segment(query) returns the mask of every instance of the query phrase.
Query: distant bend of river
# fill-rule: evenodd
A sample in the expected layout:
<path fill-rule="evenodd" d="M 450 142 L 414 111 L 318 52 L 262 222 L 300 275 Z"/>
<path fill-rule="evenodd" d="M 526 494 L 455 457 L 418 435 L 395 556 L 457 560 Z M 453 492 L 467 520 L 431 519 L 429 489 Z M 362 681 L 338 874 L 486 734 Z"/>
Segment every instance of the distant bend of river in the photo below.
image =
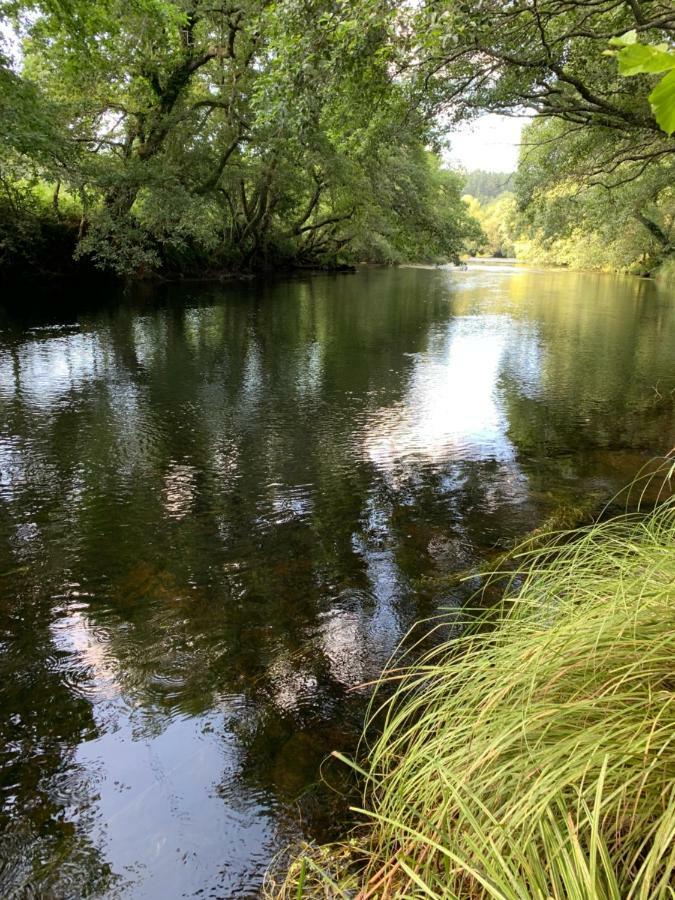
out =
<path fill-rule="evenodd" d="M 298 837 L 325 839 L 341 827 L 339 799 L 321 782 L 320 766 L 331 749 L 353 750 L 368 693 L 351 689 L 375 677 L 412 622 L 463 601 L 461 593 L 434 589 L 434 578 L 472 566 L 548 519 L 561 505 L 607 499 L 653 455 L 674 445 L 675 302 L 668 292 L 639 279 L 478 264 L 465 272 L 444 268 L 405 268 L 243 285 L 163 287 L 104 297 L 73 293 L 40 304 L 27 288 L 17 311 L 0 313 L 0 896 L 166 898 L 255 896 L 270 858 Z M 323 776 L 339 789 L 345 774 L 329 764 Z"/>

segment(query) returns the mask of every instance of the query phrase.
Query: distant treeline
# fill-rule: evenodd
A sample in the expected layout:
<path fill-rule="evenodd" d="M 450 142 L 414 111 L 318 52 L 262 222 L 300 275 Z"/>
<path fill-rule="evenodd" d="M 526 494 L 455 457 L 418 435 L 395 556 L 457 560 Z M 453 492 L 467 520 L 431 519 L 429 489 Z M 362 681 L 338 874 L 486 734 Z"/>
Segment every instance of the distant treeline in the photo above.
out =
<path fill-rule="evenodd" d="M 513 190 L 515 172 L 501 172 L 481 170 L 475 170 L 467 173 L 466 172 L 463 189 L 464 193 L 473 197 L 484 203 L 497 198 L 500 194 Z"/>

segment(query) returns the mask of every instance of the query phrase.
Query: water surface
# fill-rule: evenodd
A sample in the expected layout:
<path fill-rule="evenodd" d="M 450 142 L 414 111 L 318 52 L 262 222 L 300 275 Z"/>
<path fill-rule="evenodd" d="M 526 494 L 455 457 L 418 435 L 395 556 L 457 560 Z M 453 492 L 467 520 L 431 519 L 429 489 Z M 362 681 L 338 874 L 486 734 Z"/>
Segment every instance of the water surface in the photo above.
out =
<path fill-rule="evenodd" d="M 331 837 L 340 826 L 340 797 L 321 782 L 320 765 L 331 749 L 352 750 L 368 692 L 352 689 L 375 676 L 412 622 L 463 599 L 434 579 L 480 562 L 545 521 L 565 504 L 602 503 L 652 455 L 675 444 L 672 390 L 675 386 L 675 305 L 671 296 L 643 280 L 483 265 L 466 272 L 413 268 L 237 286 L 181 286 L 110 295 L 54 293 L 42 307 L 27 289 L 0 318 L 0 896 L 255 897 L 269 859 L 293 839 Z M 339 790 L 345 774 L 328 764 L 323 777 Z"/>

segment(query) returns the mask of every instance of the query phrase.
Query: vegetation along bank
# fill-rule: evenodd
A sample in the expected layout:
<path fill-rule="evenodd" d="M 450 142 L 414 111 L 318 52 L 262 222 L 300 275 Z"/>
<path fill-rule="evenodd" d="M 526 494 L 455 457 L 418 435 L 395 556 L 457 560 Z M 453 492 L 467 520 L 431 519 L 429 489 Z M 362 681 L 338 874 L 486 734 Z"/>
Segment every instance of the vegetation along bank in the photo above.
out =
<path fill-rule="evenodd" d="M 466 252 L 490 252 L 539 262 L 650 273 L 672 271 L 674 222 L 675 18 L 670 2 L 503 2 L 497 0 L 404 4 L 381 0 L 355 0 L 337 4 L 314 0 L 224 2 L 219 0 L 36 0 L 30 3 L 2 0 L 0 55 L 0 271 L 5 275 L 101 270 L 121 276 L 188 275 L 373 261 L 456 260 Z M 485 112 L 533 116 L 525 132 L 519 168 L 505 196 L 485 202 L 442 160 L 448 130 Z"/>
<path fill-rule="evenodd" d="M 293 863 L 284 883 L 270 885 L 271 895 L 287 897 L 430 898 L 478 897 L 518 900 L 534 898 L 671 898 L 675 861 L 675 688 L 672 663 L 675 652 L 675 506 L 671 497 L 647 515 L 625 515 L 580 530 L 542 548 L 514 557 L 519 569 L 503 602 L 464 634 L 446 640 L 407 669 L 391 669 L 373 701 L 370 714 L 380 734 L 371 746 L 362 746 L 357 771 L 366 791 L 353 841 L 339 847 L 310 848 Z"/>

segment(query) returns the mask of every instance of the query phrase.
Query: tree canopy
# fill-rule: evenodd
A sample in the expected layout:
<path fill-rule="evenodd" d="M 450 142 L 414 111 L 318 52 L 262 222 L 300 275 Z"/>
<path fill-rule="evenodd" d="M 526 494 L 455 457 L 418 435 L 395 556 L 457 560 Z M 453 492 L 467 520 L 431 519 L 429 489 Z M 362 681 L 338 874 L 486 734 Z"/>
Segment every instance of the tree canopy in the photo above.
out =
<path fill-rule="evenodd" d="M 675 142 L 667 133 L 674 73 L 669 63 L 675 26 L 673 4 L 659 0 L 438 0 L 401 4 L 389 0 L 93 0 L 0 0 L 0 15 L 16 40 L 14 58 L 0 57 L 0 111 L 8 125 L 0 139 L 0 266 L 18 257 L 38 263 L 57 233 L 81 261 L 121 273 L 242 269 L 282 264 L 313 265 L 355 260 L 454 259 L 480 240 L 480 230 L 461 199 L 462 192 L 494 200 L 495 185 L 468 186 L 439 162 L 444 128 L 487 111 L 536 115 L 526 134 L 516 190 L 520 208 L 543 238 L 564 219 L 566 228 L 580 222 L 575 203 L 587 203 L 582 219 L 590 229 L 620 209 L 646 238 L 654 261 L 671 254 L 670 222 Z"/>
<path fill-rule="evenodd" d="M 495 199 L 503 193 L 512 189 L 515 172 L 503 172 L 489 171 L 477 169 L 466 173 L 463 188 L 465 193 L 474 197 L 482 202 L 487 202 Z"/>
<path fill-rule="evenodd" d="M 675 75 L 672 68 L 675 13 L 672 3 L 655 0 L 593 0 L 516 0 L 506 3 L 495 0 L 448 0 L 419 7 L 416 31 L 421 36 L 417 72 L 431 101 L 454 122 L 486 111 L 535 116 L 525 131 L 515 188 L 520 212 L 520 240 L 524 251 L 546 261 L 651 271 L 673 253 L 675 142 L 670 135 L 675 118 Z"/>
<path fill-rule="evenodd" d="M 423 252 L 426 257 L 455 257 L 463 250 L 465 233 L 476 229 L 461 201 L 461 179 L 442 169 L 428 148 L 434 144 L 431 122 L 411 101 L 410 85 L 390 77 L 398 17 L 396 3 L 356 2 L 343 6 L 312 0 L 226 2 L 209 0 L 101 0 L 97 2 L 5 3 L 1 8 L 20 38 L 23 58 L 19 74 L 2 61 L 0 102 L 16 126 L 3 148 L 2 175 L 15 207 L 29 214 L 35 193 L 25 189 L 37 180 L 54 186 L 54 210 L 58 214 L 65 200 L 79 210 L 77 255 L 120 273 L 205 264 L 242 268 L 291 260 L 297 264 L 314 264 L 358 252 L 364 258 L 394 260 Z"/>

